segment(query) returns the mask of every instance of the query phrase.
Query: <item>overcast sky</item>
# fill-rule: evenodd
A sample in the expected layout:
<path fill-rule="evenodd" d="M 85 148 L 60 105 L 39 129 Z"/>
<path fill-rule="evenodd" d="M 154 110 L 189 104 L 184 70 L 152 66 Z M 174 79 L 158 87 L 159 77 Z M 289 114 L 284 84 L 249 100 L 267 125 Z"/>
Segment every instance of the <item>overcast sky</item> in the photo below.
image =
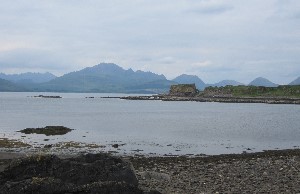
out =
<path fill-rule="evenodd" d="M 31 0 L 0 0 L 0 72 L 6 73 L 39 72 L 50 72 L 60 76 L 67 72 L 74 71 L 103 62 L 113 62 L 126 69 L 149 71 L 164 75 L 170 80 L 183 73 L 197 75 L 206 83 L 213 83 L 225 79 L 234 79 L 244 83 L 248 83 L 255 78 L 261 76 L 265 77 L 276 83 L 283 84 L 289 83 L 300 75 L 300 0 L 166 0 Z"/>

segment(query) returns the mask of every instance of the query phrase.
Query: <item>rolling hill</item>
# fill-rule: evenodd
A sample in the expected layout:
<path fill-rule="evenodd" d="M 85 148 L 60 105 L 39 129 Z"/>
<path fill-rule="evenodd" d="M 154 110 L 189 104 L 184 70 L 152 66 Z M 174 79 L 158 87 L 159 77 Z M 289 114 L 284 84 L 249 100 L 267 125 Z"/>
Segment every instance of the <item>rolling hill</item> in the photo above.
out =
<path fill-rule="evenodd" d="M 255 79 L 248 84 L 250 86 L 257 86 L 272 87 L 277 87 L 278 85 L 272 82 L 267 79 L 262 77 L 259 77 Z"/>

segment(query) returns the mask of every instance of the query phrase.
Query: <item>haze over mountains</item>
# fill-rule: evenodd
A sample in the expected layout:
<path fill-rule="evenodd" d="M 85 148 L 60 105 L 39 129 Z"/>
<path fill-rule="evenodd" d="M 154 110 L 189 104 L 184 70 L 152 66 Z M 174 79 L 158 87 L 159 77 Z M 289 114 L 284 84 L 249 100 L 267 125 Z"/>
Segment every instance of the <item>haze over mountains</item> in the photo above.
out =
<path fill-rule="evenodd" d="M 291 85 L 300 85 L 300 77 L 299 77 L 290 83 L 288 84 Z"/>
<path fill-rule="evenodd" d="M 229 85 L 236 86 L 241 85 L 245 85 L 245 84 L 238 82 L 234 80 L 223 80 L 219 82 L 214 84 L 208 84 L 205 86 L 223 87 Z"/>
<path fill-rule="evenodd" d="M 25 88 L 21 86 L 7 80 L 3 79 L 0 78 L 0 91 L 11 92 L 21 92 L 30 91 Z"/>
<path fill-rule="evenodd" d="M 245 85 L 245 84 L 232 80 L 224 80 L 214 84 L 205 84 L 197 75 L 189 75 L 183 74 L 172 80 L 167 80 L 165 76 L 161 74 L 161 75 L 150 72 L 139 71 L 134 71 L 131 69 L 126 70 L 115 64 L 111 63 L 101 63 L 96 66 L 85 68 L 79 71 L 71 72 L 60 77 L 57 77 L 50 73 L 28 73 L 9 75 L 0 73 L 0 91 L 18 91 L 22 92 L 25 91 L 48 92 L 69 92 L 118 93 L 163 93 L 167 92 L 172 84 L 182 84 L 195 83 L 197 88 L 201 90 L 209 86 L 215 86 L 219 87 L 229 85 L 237 86 L 238 85 Z M 251 85 L 258 86 L 275 87 L 278 85 L 262 77 L 258 77 L 248 84 Z M 300 85 L 300 77 L 289 84 L 291 85 Z"/>

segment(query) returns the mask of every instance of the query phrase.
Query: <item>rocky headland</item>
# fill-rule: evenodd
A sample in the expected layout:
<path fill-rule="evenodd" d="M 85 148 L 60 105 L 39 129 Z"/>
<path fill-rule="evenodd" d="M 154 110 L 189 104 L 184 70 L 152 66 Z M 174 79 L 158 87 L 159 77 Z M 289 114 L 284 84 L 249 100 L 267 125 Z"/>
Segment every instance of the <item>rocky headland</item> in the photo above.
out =
<path fill-rule="evenodd" d="M 173 101 L 185 101 L 208 102 L 235 103 L 256 103 L 279 104 L 300 104 L 300 86 L 279 86 L 276 88 L 258 86 L 236 86 L 214 87 L 209 87 L 202 91 L 198 91 L 195 86 L 195 84 L 180 84 L 171 86 L 170 90 L 168 94 L 164 94 L 148 96 L 133 96 L 121 97 L 121 99 L 132 100 L 150 100 Z"/>

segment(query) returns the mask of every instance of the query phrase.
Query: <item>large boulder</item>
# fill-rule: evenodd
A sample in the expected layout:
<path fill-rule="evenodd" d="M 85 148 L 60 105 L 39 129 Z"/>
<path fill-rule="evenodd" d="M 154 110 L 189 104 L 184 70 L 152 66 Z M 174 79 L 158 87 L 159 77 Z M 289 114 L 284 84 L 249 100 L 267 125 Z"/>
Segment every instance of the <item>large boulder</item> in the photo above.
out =
<path fill-rule="evenodd" d="M 120 158 L 110 156 L 106 154 L 88 154 L 75 158 L 62 159 L 54 155 L 37 155 L 19 159 L 13 160 L 9 166 L 4 171 L 0 173 L 0 193 L 115 193 L 113 194 L 122 193 L 143 193 L 143 191 L 138 188 L 138 182 L 131 164 Z"/>

